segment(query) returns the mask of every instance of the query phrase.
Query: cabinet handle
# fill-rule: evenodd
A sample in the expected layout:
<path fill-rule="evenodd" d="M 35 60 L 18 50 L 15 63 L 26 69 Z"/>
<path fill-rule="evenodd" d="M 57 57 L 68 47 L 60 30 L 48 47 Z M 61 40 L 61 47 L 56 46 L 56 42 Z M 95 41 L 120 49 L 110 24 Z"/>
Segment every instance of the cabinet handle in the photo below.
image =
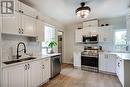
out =
<path fill-rule="evenodd" d="M 120 63 L 118 63 L 118 67 L 120 67 Z"/>
<path fill-rule="evenodd" d="M 42 67 L 43 70 L 45 68 L 43 64 Z"/>
<path fill-rule="evenodd" d="M 23 33 L 23 29 L 21 29 L 22 31 L 22 35 Z"/>
<path fill-rule="evenodd" d="M 21 11 L 21 13 L 24 13 L 24 11 Z"/>
<path fill-rule="evenodd" d="M 21 29 L 19 27 L 19 35 L 21 33 Z"/>
<path fill-rule="evenodd" d="M 27 65 L 25 63 L 25 70 L 27 70 Z"/>
<path fill-rule="evenodd" d="M 30 64 L 28 64 L 28 69 L 30 69 Z"/>

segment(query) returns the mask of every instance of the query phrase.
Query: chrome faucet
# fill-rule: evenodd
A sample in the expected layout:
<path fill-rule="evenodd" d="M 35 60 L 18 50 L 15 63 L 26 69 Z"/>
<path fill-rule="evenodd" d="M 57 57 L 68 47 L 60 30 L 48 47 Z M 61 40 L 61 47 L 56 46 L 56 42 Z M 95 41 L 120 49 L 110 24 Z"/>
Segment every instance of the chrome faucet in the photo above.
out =
<path fill-rule="evenodd" d="M 24 43 L 23 42 L 19 42 L 17 46 L 17 59 L 20 59 L 18 58 L 22 56 L 18 54 L 20 53 L 18 52 L 24 51 L 25 54 L 26 52 L 26 47 Z M 25 48 L 19 51 L 19 46 L 21 45 L 25 46 L 23 47 Z"/>

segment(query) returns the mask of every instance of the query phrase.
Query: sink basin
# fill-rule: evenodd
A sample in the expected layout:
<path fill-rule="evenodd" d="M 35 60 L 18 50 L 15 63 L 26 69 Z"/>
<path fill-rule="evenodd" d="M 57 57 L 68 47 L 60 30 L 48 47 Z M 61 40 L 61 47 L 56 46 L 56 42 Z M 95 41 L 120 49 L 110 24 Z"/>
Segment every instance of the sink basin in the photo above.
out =
<path fill-rule="evenodd" d="M 35 59 L 37 58 L 34 57 L 27 57 L 29 58 L 24 58 L 19 60 L 15 60 L 3 62 L 5 64 L 11 64 L 21 62 L 30 60 Z"/>
<path fill-rule="evenodd" d="M 11 64 L 15 63 L 22 62 L 21 60 L 11 60 L 13 61 L 2 62 L 5 64 Z"/>
<path fill-rule="evenodd" d="M 21 59 L 19 60 L 24 61 L 35 59 L 37 59 L 35 57 L 30 57 Z"/>

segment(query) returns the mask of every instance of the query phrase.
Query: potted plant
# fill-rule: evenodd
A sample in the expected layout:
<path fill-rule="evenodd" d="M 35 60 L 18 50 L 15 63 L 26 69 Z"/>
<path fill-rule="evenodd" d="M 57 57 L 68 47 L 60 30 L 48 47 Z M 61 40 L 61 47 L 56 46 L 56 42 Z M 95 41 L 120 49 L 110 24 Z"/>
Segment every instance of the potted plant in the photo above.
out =
<path fill-rule="evenodd" d="M 52 40 L 48 42 L 48 48 L 52 48 L 51 49 L 49 53 L 52 54 L 54 53 L 54 49 L 57 45 L 57 42 L 54 40 Z"/>

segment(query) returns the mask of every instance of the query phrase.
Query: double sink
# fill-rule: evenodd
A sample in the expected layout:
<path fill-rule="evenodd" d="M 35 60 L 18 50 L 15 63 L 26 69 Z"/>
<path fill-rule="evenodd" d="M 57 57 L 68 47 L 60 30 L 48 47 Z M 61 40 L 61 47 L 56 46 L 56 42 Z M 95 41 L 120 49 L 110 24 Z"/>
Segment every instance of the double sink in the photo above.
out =
<path fill-rule="evenodd" d="M 9 64 L 17 63 L 30 60 L 37 59 L 34 57 L 27 57 L 29 58 L 24 58 L 22 59 L 9 61 L 3 62 L 3 63 L 8 65 Z"/>

